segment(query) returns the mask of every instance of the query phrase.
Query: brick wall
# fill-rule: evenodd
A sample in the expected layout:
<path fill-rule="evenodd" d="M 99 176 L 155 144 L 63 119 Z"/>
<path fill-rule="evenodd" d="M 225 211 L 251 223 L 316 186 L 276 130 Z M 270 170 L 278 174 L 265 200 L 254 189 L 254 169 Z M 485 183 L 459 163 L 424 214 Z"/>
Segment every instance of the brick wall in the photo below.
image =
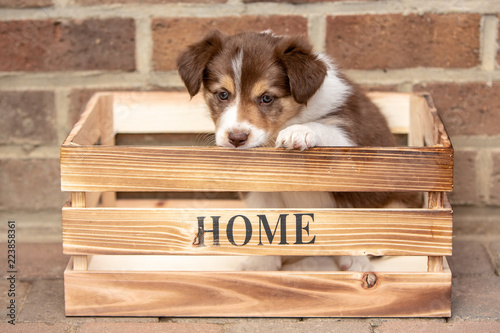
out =
<path fill-rule="evenodd" d="M 500 1 L 496 0 L 379 0 L 321 1 L 195 0 L 185 1 L 163 0 L 0 0 L 0 156 L 0 211 L 38 211 L 59 210 L 65 196 L 59 193 L 58 148 L 88 97 L 95 91 L 112 89 L 135 90 L 183 89 L 175 70 L 176 55 L 185 45 L 199 39 L 208 29 L 217 28 L 228 33 L 272 28 L 276 33 L 300 34 L 308 37 L 317 51 L 324 51 L 334 56 L 350 77 L 370 89 L 397 91 L 430 91 L 451 135 L 456 151 L 456 189 L 451 198 L 456 206 L 486 209 L 494 214 L 500 212 L 500 55 L 498 48 Z"/>

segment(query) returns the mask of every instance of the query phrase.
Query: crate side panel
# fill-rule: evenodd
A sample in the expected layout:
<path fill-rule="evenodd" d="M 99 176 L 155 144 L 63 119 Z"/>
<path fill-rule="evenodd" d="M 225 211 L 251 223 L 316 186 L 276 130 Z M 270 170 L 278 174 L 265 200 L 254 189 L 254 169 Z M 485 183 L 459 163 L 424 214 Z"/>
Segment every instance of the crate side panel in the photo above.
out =
<path fill-rule="evenodd" d="M 61 148 L 61 179 L 63 191 L 361 191 L 451 191 L 453 178 L 453 156 L 451 148 L 315 148 L 303 152 L 261 148 L 249 150 L 231 150 L 215 147 L 196 148 L 166 147 L 74 147 L 66 146 Z"/>
<path fill-rule="evenodd" d="M 66 314 L 70 316 L 199 316 L 208 317 L 217 316 L 260 317 L 325 317 L 329 316 L 350 317 L 441 317 L 450 316 L 451 276 L 450 272 L 436 273 L 373 273 L 341 272 L 325 273 L 303 272 L 120 272 L 82 272 L 66 271 L 65 277 Z"/>
<path fill-rule="evenodd" d="M 126 93 L 114 93 L 114 129 L 115 133 L 142 133 L 146 134 L 155 133 L 213 133 L 215 130 L 215 126 L 201 94 L 192 98 L 187 92 L 128 92 Z"/>
<path fill-rule="evenodd" d="M 186 92 L 113 92 L 114 102 L 115 133 L 211 133 L 215 131 L 214 124 L 207 109 L 206 104 L 201 94 L 192 97 Z M 376 92 L 369 92 L 368 96 L 380 109 L 387 119 L 392 132 L 400 134 L 407 134 L 409 125 L 410 94 L 406 93 Z"/>
<path fill-rule="evenodd" d="M 94 94 L 82 112 L 77 122 L 72 129 L 65 141 L 63 145 L 93 145 L 99 143 L 103 145 L 114 145 L 113 118 L 113 95 L 109 93 L 97 93 L 99 94 Z"/>
<path fill-rule="evenodd" d="M 429 255 L 437 256 L 451 255 L 452 237 L 452 210 L 426 210 L 422 209 L 406 210 L 328 209 L 194 209 L 173 209 L 63 208 L 63 249 L 66 254 L 137 254 L 248 255 Z"/>
<path fill-rule="evenodd" d="M 367 95 L 378 107 L 387 120 L 387 121 L 392 133 L 397 134 L 408 134 L 410 125 L 410 99 L 413 94 L 405 93 L 381 92 L 368 92 Z"/>

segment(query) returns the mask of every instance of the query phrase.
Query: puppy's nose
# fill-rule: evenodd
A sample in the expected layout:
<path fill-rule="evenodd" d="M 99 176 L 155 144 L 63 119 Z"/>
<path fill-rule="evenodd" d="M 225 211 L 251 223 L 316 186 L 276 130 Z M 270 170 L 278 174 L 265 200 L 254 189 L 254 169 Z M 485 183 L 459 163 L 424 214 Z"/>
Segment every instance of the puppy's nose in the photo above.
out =
<path fill-rule="evenodd" d="M 238 147 L 244 144 L 248 138 L 248 134 L 244 133 L 239 133 L 229 132 L 228 137 L 229 141 L 234 147 Z"/>

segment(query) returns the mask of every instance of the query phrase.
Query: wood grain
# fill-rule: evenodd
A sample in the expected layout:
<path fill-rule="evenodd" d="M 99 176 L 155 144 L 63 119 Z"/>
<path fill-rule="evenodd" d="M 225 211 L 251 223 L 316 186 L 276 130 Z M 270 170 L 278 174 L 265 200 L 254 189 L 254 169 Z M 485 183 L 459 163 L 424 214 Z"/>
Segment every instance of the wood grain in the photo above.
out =
<path fill-rule="evenodd" d="M 443 257 L 441 256 L 429 256 L 428 259 L 428 272 L 441 272 L 443 269 Z"/>
<path fill-rule="evenodd" d="M 367 95 L 379 108 L 386 118 L 392 133 L 397 134 L 408 134 L 410 125 L 410 108 L 411 98 L 415 94 L 403 93 L 379 92 L 368 92 Z"/>
<path fill-rule="evenodd" d="M 191 98 L 187 92 L 114 92 L 114 133 L 212 133 L 216 129 L 201 94 Z M 368 95 L 376 105 L 377 104 L 387 119 L 392 132 L 399 134 L 408 134 L 409 126 L 410 98 L 414 94 L 402 93 L 378 92 L 369 92 Z"/>
<path fill-rule="evenodd" d="M 329 316 L 348 317 L 441 317 L 450 316 L 450 301 L 451 273 L 448 271 L 440 273 L 383 273 L 319 272 L 78 272 L 66 270 L 65 277 L 66 316 L 188 316 L 217 317 L 226 316 L 249 317 L 325 317 Z"/>
<path fill-rule="evenodd" d="M 437 256 L 451 255 L 452 237 L 452 210 L 441 210 L 407 209 L 403 210 L 351 209 L 311 209 L 307 210 L 293 209 L 207 209 L 95 208 L 79 209 L 65 207 L 63 211 L 63 248 L 65 254 L 182 254 L 205 255 L 219 254 L 262 255 L 425 255 Z M 219 236 L 219 246 L 214 245 L 214 233 L 207 230 L 213 230 L 214 220 L 213 216 L 218 216 Z M 199 217 L 203 219 L 203 247 L 200 243 Z M 285 237 L 281 238 L 281 222 L 286 225 Z M 265 223 L 274 236 L 269 237 L 265 227 Z M 297 216 L 301 216 L 301 223 L 297 228 Z M 280 222 L 280 214 L 287 214 L 284 219 Z M 259 216 L 265 215 L 266 222 Z"/>
<path fill-rule="evenodd" d="M 87 205 L 87 197 L 86 193 L 82 192 L 74 192 L 72 193 L 71 194 L 71 206 L 75 208 L 85 208 Z M 88 268 L 88 256 L 86 255 L 75 255 L 77 256 L 73 256 L 73 269 L 76 271 L 86 271 Z"/>
<path fill-rule="evenodd" d="M 419 148 L 314 148 L 304 152 L 288 151 L 282 149 L 262 148 L 246 150 L 235 150 L 216 147 L 124 147 L 62 146 L 61 151 L 61 185 L 63 191 L 364 191 L 451 191 L 453 178 L 453 155 L 452 148 L 439 147 Z"/>
<path fill-rule="evenodd" d="M 117 133 L 191 133 L 212 133 L 216 130 L 205 102 L 200 94 L 192 98 L 185 92 L 117 92 L 113 94 L 114 98 L 114 132 Z"/>
<path fill-rule="evenodd" d="M 102 145 L 114 145 L 113 118 L 113 95 L 110 93 L 97 93 L 89 100 L 78 121 L 73 128 L 64 142 L 64 145 L 93 145 L 98 143 Z"/>

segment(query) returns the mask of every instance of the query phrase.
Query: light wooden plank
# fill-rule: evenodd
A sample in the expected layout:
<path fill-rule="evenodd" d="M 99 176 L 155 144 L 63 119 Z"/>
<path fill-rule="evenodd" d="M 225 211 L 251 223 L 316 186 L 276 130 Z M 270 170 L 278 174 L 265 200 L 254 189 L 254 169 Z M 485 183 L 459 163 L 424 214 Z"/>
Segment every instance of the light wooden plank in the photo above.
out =
<path fill-rule="evenodd" d="M 442 192 L 429 192 L 428 197 L 428 208 L 431 209 L 439 209 L 443 208 L 444 198 L 443 200 L 444 193 Z"/>
<path fill-rule="evenodd" d="M 428 197 L 428 209 L 442 209 L 444 201 L 444 192 L 429 192 Z M 428 272 L 441 272 L 443 269 L 443 256 L 428 256 Z"/>
<path fill-rule="evenodd" d="M 366 94 L 379 108 L 386 118 L 392 133 L 397 134 L 409 134 L 410 114 L 410 97 L 413 94 L 403 93 L 379 92 L 370 92 Z"/>
<path fill-rule="evenodd" d="M 410 129 L 408 139 L 409 146 L 420 147 L 427 145 L 430 146 L 437 144 L 437 142 L 434 131 L 435 127 L 433 123 L 434 119 L 428 106 L 426 99 L 418 95 L 411 95 L 410 100 Z"/>
<path fill-rule="evenodd" d="M 103 94 L 100 99 L 99 109 L 101 116 L 101 120 L 99 124 L 100 129 L 101 133 L 100 145 L 108 146 L 115 145 L 115 138 L 114 123 L 113 106 L 113 102 L 114 96 L 110 93 L 106 94 Z"/>
<path fill-rule="evenodd" d="M 86 197 L 86 193 L 82 192 L 72 192 L 71 195 L 71 204 L 73 208 L 85 208 L 87 199 Z M 76 271 L 86 271 L 88 268 L 88 256 L 86 255 L 75 255 L 77 256 L 73 256 L 73 269 Z"/>
<path fill-rule="evenodd" d="M 199 94 L 192 99 L 187 92 L 114 92 L 114 133 L 214 133 L 215 127 L 203 98 Z M 402 134 L 408 134 L 409 123 L 410 93 L 370 92 L 368 95 L 381 110 L 386 117 L 393 133 Z"/>
<path fill-rule="evenodd" d="M 221 255 L 207 256 L 183 255 L 92 255 L 90 261 L 88 270 L 93 271 L 133 271 L 137 272 L 152 271 L 199 271 L 241 271 L 241 263 L 250 258 L 250 256 Z M 427 256 L 384 256 L 371 258 L 372 272 L 403 272 L 407 273 L 411 272 L 422 273 L 427 272 Z M 334 272 L 339 270 L 332 257 L 324 256 L 319 257 L 305 257 L 295 258 L 299 264 L 301 260 L 305 260 L 309 263 L 303 271 L 311 271 Z M 296 267 L 284 265 L 279 271 L 296 271 Z"/>
<path fill-rule="evenodd" d="M 99 123 L 100 117 L 99 110 L 99 106 L 101 95 L 99 94 L 94 94 L 88 102 L 85 107 L 81 114 L 77 122 L 73 127 L 64 142 L 65 145 L 69 145 L 76 144 L 74 141 L 76 137 L 78 137 L 77 141 L 83 144 L 92 145 L 96 143 L 99 139 L 101 135 L 99 128 L 100 128 Z"/>
<path fill-rule="evenodd" d="M 428 258 L 428 272 L 441 272 L 443 269 L 443 257 L 441 256 L 431 256 L 429 257 Z"/>
<path fill-rule="evenodd" d="M 79 120 L 72 129 L 65 141 L 64 144 L 69 145 L 93 145 L 98 143 L 102 145 L 114 145 L 114 140 L 112 110 L 113 96 L 109 93 L 98 93 L 93 96 L 88 103 L 80 116 Z"/>
<path fill-rule="evenodd" d="M 184 316 L 219 317 L 226 316 L 249 317 L 321 317 L 329 316 L 348 317 L 437 317 L 450 316 L 451 276 L 450 272 L 436 273 L 410 273 L 296 272 L 77 272 L 66 270 L 65 277 L 66 316 Z"/>
<path fill-rule="evenodd" d="M 433 210 L 415 209 L 411 210 L 343 209 L 152 209 L 89 208 L 85 209 L 63 208 L 63 249 L 65 254 L 134 254 L 253 255 L 427 255 L 437 256 L 451 255 L 452 229 L 452 219 L 451 210 Z"/>
<path fill-rule="evenodd" d="M 102 194 L 101 192 L 89 192 L 85 193 L 85 203 L 84 207 L 98 207 L 100 203 Z"/>
<path fill-rule="evenodd" d="M 409 146 L 415 146 L 419 147 L 424 146 L 435 146 L 452 147 L 451 142 L 440 117 L 433 103 L 432 98 L 429 94 L 424 93 L 422 94 L 414 94 L 410 96 L 410 121 L 409 142 Z"/>
<path fill-rule="evenodd" d="M 200 196 L 192 199 L 169 199 L 165 200 L 161 199 L 120 199 L 116 200 L 116 204 L 113 206 L 103 206 L 106 207 L 133 208 L 213 208 L 237 209 L 246 208 L 245 204 L 242 200 L 232 199 L 208 199 L 205 197 Z"/>
<path fill-rule="evenodd" d="M 262 148 L 247 150 L 236 150 L 214 147 L 82 147 L 62 146 L 61 151 L 61 183 L 62 191 L 331 191 L 451 191 L 453 178 L 453 155 L 452 148 L 435 147 L 423 148 L 314 148 L 304 152 L 267 148 Z"/>
<path fill-rule="evenodd" d="M 116 192 L 103 192 L 102 195 L 102 206 L 105 207 L 115 207 L 117 202 L 117 197 Z"/>
<path fill-rule="evenodd" d="M 191 99 L 188 93 L 180 92 L 146 92 L 132 92 L 130 93 L 115 93 L 114 112 L 114 133 L 211 133 L 215 131 L 215 127 L 205 103 L 200 94 Z"/>

